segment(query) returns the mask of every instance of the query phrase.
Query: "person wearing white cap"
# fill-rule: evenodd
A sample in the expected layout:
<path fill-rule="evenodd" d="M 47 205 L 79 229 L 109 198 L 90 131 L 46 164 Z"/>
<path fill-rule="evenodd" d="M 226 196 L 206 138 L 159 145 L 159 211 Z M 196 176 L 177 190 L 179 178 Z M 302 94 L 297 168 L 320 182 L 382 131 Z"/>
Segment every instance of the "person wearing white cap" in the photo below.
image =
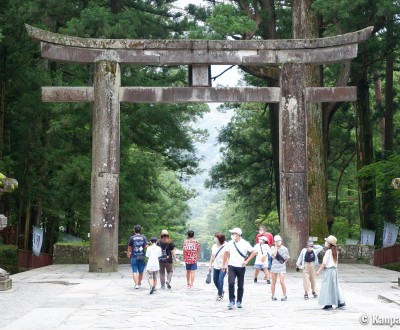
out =
<path fill-rule="evenodd" d="M 281 236 L 277 235 L 274 238 L 274 247 L 271 248 L 271 254 L 273 259 L 271 269 L 271 275 L 272 279 L 271 288 L 272 300 L 276 301 L 277 299 L 275 295 L 275 288 L 277 279 L 279 273 L 279 277 L 281 286 L 283 294 L 281 301 L 287 301 L 285 278 L 286 270 L 286 263 L 290 258 L 288 249 L 282 245 L 282 240 Z"/>
<path fill-rule="evenodd" d="M 246 268 L 244 263 L 247 257 L 247 252 L 251 253 L 253 249 L 249 242 L 242 238 L 242 230 L 236 227 L 231 230 L 229 230 L 231 234 L 231 241 L 228 242 L 224 256 L 223 265 L 222 267 L 223 271 L 229 270 L 228 273 L 229 302 L 228 309 L 232 309 L 235 305 L 235 298 L 237 308 L 242 308 L 242 301 L 244 290 L 244 279 Z M 237 277 L 237 297 L 235 297 L 235 281 Z"/>
<path fill-rule="evenodd" d="M 319 265 L 318 259 L 318 255 L 323 249 L 323 247 L 319 245 L 314 245 L 314 243 L 311 239 L 307 243 L 307 247 L 303 248 L 300 253 L 297 261 L 296 265 L 299 269 L 303 269 L 303 287 L 305 292 L 304 299 L 308 300 L 308 291 L 312 290 L 311 291 L 315 299 L 319 296 L 316 292 L 316 272 L 315 267 Z"/>
<path fill-rule="evenodd" d="M 335 236 L 331 235 L 325 238 L 325 246 L 327 249 L 323 258 L 322 264 L 317 272 L 317 277 L 322 272 L 320 271 L 325 270 L 324 277 L 321 286 L 320 294 L 318 302 L 325 310 L 331 309 L 333 305 L 340 308 L 345 306 L 345 302 L 340 289 L 338 278 L 338 274 L 337 269 L 338 261 L 337 240 Z"/>
<path fill-rule="evenodd" d="M 257 283 L 257 278 L 259 273 L 261 269 L 263 270 L 268 284 L 270 284 L 270 274 L 268 269 L 269 261 L 269 257 L 271 253 L 270 245 L 269 247 L 268 242 L 268 238 L 265 236 L 261 236 L 258 238 L 260 242 L 253 247 L 253 251 L 250 256 L 246 259 L 245 264 L 246 266 L 256 255 L 255 265 L 254 263 L 255 272 L 254 283 Z"/>

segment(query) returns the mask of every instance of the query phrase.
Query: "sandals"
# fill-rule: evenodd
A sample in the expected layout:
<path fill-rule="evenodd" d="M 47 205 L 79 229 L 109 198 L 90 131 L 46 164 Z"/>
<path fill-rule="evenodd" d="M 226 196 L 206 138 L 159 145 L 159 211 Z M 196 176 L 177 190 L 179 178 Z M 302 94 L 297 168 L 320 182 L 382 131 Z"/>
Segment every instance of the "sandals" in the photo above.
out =
<path fill-rule="evenodd" d="M 305 294 L 304 295 L 304 299 L 307 300 L 309 299 L 309 297 L 307 293 Z"/>
<path fill-rule="evenodd" d="M 312 292 L 312 293 L 315 299 L 316 297 L 317 299 L 318 295 L 316 292 Z"/>

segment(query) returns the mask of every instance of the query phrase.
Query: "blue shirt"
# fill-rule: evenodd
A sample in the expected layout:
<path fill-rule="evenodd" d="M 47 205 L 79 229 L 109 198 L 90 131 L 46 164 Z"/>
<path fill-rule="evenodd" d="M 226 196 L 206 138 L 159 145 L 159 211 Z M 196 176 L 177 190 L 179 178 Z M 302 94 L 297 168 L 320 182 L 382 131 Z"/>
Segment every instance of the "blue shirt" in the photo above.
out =
<path fill-rule="evenodd" d="M 147 241 L 146 237 L 140 234 L 136 234 L 132 236 L 131 236 L 129 240 L 128 246 L 131 246 L 132 248 L 131 258 L 135 258 L 135 259 L 139 256 L 144 256 L 144 250 L 147 245 Z"/>

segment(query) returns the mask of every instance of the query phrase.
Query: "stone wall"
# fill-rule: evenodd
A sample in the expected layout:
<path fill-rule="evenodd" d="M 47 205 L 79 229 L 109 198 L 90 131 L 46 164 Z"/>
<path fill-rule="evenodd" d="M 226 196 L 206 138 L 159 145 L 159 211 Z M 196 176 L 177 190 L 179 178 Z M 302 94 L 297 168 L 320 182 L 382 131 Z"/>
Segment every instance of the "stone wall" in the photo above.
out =
<path fill-rule="evenodd" d="M 70 244 L 72 245 L 60 244 L 54 244 L 53 260 L 53 264 L 89 264 L 89 246 Z M 125 252 L 127 248 L 126 244 L 118 246 L 118 264 L 128 264 L 129 260 L 127 257 Z"/>
<path fill-rule="evenodd" d="M 368 264 L 373 265 L 375 246 L 359 245 L 345 245 L 343 246 L 339 246 L 338 251 L 339 249 L 339 263 L 364 263 Z M 322 251 L 320 255 L 321 261 L 325 251 Z"/>

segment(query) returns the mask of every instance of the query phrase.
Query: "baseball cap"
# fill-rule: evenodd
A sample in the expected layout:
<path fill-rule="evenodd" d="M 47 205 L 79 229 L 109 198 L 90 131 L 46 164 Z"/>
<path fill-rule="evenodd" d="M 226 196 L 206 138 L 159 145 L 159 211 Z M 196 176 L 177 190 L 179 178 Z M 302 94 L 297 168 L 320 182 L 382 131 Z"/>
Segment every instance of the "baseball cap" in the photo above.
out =
<path fill-rule="evenodd" d="M 239 228 L 236 227 L 228 231 L 231 233 L 235 233 L 239 235 L 242 235 L 242 230 Z"/>

